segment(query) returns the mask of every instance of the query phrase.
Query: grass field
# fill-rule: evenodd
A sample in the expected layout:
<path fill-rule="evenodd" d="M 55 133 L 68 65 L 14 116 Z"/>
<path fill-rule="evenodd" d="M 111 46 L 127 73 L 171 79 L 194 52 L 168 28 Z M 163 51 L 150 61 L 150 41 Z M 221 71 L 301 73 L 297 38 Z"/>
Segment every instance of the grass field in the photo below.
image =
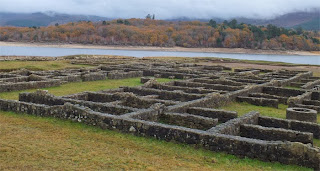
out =
<path fill-rule="evenodd" d="M 104 130 L 78 123 L 50 118 L 43 118 L 21 114 L 0 111 L 0 170 L 312 170 L 300 167 L 284 165 L 277 163 L 263 162 L 255 159 L 241 158 L 223 153 L 217 153 L 188 145 L 174 143 L 156 140 L 152 138 L 139 137 L 108 130 Z M 99 81 L 68 83 L 58 87 L 42 88 L 53 94 L 59 96 L 77 93 L 85 91 L 97 91 L 106 89 L 117 88 L 120 86 L 136 86 L 141 85 L 140 78 L 129 78 L 131 79 L 113 80 L 108 79 Z M 63 61 L 47 61 L 43 62 L 23 61 L 6 61 L 0 63 L 0 70 L 6 70 L 24 68 L 35 70 L 52 70 L 70 68 L 89 67 L 85 65 L 73 65 Z M 279 109 L 260 107 L 242 103 L 243 104 L 234 103 L 223 108 L 224 109 L 236 111 L 241 115 L 253 110 L 260 111 L 262 115 L 285 118 L 285 105 L 280 105 Z M 0 93 L 0 98 L 17 100 L 19 92 L 32 92 L 37 89 L 29 90 Z M 169 79 L 156 79 L 160 82 L 165 82 L 170 81 Z M 320 142 L 318 139 L 313 142 L 319 146 Z"/>
<path fill-rule="evenodd" d="M 73 94 L 85 91 L 98 91 L 102 90 L 109 89 L 119 88 L 119 86 L 137 86 L 142 85 L 140 82 L 140 78 L 128 78 L 130 79 L 112 80 L 109 79 L 97 81 L 83 82 L 77 82 L 64 84 L 58 87 L 42 88 L 42 90 L 47 90 L 52 94 L 58 96 Z M 15 91 L 10 92 L 6 92 L 0 93 L 0 98 L 5 99 L 18 100 L 19 94 L 19 93 L 24 92 L 33 92 L 37 90 L 38 89 L 33 89 L 29 90 Z M 165 82 L 172 81 L 172 79 L 158 78 L 157 81 L 160 82 Z"/>
<path fill-rule="evenodd" d="M 258 106 L 246 103 L 240 103 L 234 102 L 226 106 L 220 107 L 220 109 L 222 109 L 232 111 L 237 111 L 239 116 L 241 116 L 252 111 L 258 111 L 262 116 L 266 116 L 280 118 L 285 119 L 286 117 L 286 110 L 288 107 L 288 105 L 279 104 L 278 110 L 277 108 Z M 318 118 L 317 122 L 320 123 L 320 116 L 318 116 Z"/>
<path fill-rule="evenodd" d="M 262 116 L 266 116 L 280 118 L 285 119 L 286 117 L 286 110 L 288 107 L 287 105 L 279 104 L 279 105 L 278 109 L 270 107 L 256 106 L 251 104 L 245 103 L 239 103 L 235 102 L 225 106 L 221 107 L 221 109 L 233 111 L 237 111 L 239 116 L 241 116 L 251 111 L 258 111 Z M 314 139 L 314 144 L 315 146 L 320 147 L 320 140 Z M 320 116 L 318 113 L 317 122 L 319 125 L 320 123 Z"/>
<path fill-rule="evenodd" d="M 254 159 L 242 158 L 237 157 L 223 153 L 217 153 L 186 145 L 156 140 L 152 138 L 137 137 L 132 135 L 120 133 L 108 130 L 104 130 L 78 123 L 50 118 L 44 118 L 8 112 L 0 112 L 0 170 L 202 170 L 300 170 L 312 170 L 306 168 L 259 161 Z"/>
<path fill-rule="evenodd" d="M 60 60 L 56 61 L 1 61 L 0 64 L 0 71 L 11 70 L 15 70 L 23 68 L 35 71 L 44 70 L 57 70 L 69 68 L 75 68 L 88 67 L 88 65 L 79 65 L 69 64 L 71 63 L 67 60 Z"/>

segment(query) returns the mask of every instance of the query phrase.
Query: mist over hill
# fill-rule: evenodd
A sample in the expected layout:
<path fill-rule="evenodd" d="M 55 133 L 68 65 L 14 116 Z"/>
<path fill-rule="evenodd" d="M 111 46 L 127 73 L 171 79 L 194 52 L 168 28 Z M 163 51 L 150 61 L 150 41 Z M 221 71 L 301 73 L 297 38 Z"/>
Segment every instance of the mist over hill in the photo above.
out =
<path fill-rule="evenodd" d="M 63 14 L 52 12 L 48 12 L 44 13 L 40 12 L 34 13 L 1 13 L 0 11 L 0 26 L 9 26 L 26 27 L 30 27 L 37 26 L 35 27 L 53 25 L 57 23 L 60 24 L 64 24 L 69 22 L 86 21 L 91 21 L 93 22 L 105 20 L 110 20 L 109 18 L 90 15 L 75 15 Z"/>
<path fill-rule="evenodd" d="M 305 30 L 320 30 L 320 9 L 316 9 L 306 12 L 294 12 L 278 16 L 274 18 L 270 19 L 256 19 L 240 17 L 236 18 L 239 23 L 243 23 L 257 25 L 262 25 L 267 26 L 265 25 L 271 24 L 279 27 L 290 28 L 294 28 L 301 27 Z M 169 20 L 171 21 L 190 21 L 195 20 L 204 21 L 208 21 L 211 19 L 215 20 L 217 23 L 221 23 L 225 20 L 229 20 L 231 19 L 217 18 L 204 19 L 198 18 L 192 18 L 183 17 L 179 18 Z"/>
<path fill-rule="evenodd" d="M 110 18 L 91 15 L 78 15 L 64 14 L 52 12 L 48 12 L 26 13 L 0 13 L 0 26 L 11 26 L 26 27 L 30 27 L 37 26 L 35 27 L 53 25 L 57 23 L 60 24 L 64 24 L 69 22 L 86 21 L 90 21 L 94 22 L 99 21 L 107 21 L 116 18 Z M 293 28 L 301 27 L 306 30 L 320 30 L 320 16 L 319 9 L 315 9 L 310 11 L 294 12 L 278 16 L 272 19 L 256 19 L 240 17 L 236 18 L 239 23 L 243 23 L 257 25 L 266 25 L 270 24 L 278 26 L 278 27 Z M 225 20 L 231 20 L 229 19 L 215 17 L 209 18 L 200 18 L 196 17 L 192 18 L 186 17 L 180 17 L 178 18 L 168 19 L 168 21 L 188 21 L 197 20 L 206 22 L 213 18 L 217 23 L 221 23 Z"/>

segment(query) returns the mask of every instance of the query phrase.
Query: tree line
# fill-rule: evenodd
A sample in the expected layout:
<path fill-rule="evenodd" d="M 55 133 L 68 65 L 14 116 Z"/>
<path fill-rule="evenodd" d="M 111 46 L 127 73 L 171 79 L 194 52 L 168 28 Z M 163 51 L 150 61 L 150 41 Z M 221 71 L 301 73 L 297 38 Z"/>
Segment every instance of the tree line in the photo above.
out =
<path fill-rule="evenodd" d="M 119 45 L 142 46 L 151 46 L 172 47 L 177 46 L 191 48 L 195 47 L 214 48 L 237 48 L 260 49 L 287 50 L 306 50 L 308 51 L 320 49 L 320 35 L 319 31 L 305 31 L 300 28 L 296 29 L 289 29 L 277 27 L 273 25 L 259 26 L 241 23 L 239 24 L 237 20 L 225 21 L 219 25 L 214 19 L 208 22 L 192 21 L 185 21 L 175 22 L 159 20 L 155 20 L 153 15 L 149 15 L 144 19 L 120 19 L 109 21 L 94 22 L 86 21 L 73 22 L 61 25 L 57 24 L 46 27 L 0 27 L 0 41 L 37 42 L 64 43 L 90 44 L 101 45 Z"/>

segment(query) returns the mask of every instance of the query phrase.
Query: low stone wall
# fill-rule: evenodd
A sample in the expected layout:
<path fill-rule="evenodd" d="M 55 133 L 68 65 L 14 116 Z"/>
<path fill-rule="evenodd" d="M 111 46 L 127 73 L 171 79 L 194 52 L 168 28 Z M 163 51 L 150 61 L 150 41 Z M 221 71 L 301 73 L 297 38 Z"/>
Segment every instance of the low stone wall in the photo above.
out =
<path fill-rule="evenodd" d="M 285 97 L 294 96 L 298 96 L 304 93 L 305 93 L 305 91 L 292 89 L 276 87 L 266 86 L 267 87 L 263 87 L 263 91 L 261 92 L 268 94 L 280 96 Z"/>
<path fill-rule="evenodd" d="M 241 89 L 241 87 L 237 86 L 231 86 L 219 84 L 215 84 L 199 83 L 187 81 L 174 81 L 174 85 L 176 86 L 191 87 L 203 87 L 209 89 L 219 90 L 228 91 L 235 91 Z"/>
<path fill-rule="evenodd" d="M 318 112 L 319 114 L 320 112 L 320 106 L 311 105 L 297 104 L 293 104 L 289 106 L 292 107 L 296 107 L 303 108 L 312 109 Z"/>
<path fill-rule="evenodd" d="M 239 78 L 229 78 L 229 79 L 237 82 L 248 83 L 262 84 L 268 82 L 265 80 L 261 80 L 253 79 Z"/>
<path fill-rule="evenodd" d="M 220 84 L 234 86 L 242 86 L 246 84 L 230 80 L 224 79 L 210 79 L 198 78 L 193 80 L 195 82 L 203 83 L 212 84 Z"/>
<path fill-rule="evenodd" d="M 293 106 L 295 104 L 303 104 L 301 103 L 305 100 L 307 100 L 311 99 L 312 93 L 313 92 L 306 92 L 302 94 L 294 97 L 290 97 L 288 100 L 288 103 L 289 107 Z"/>
<path fill-rule="evenodd" d="M 312 91 L 311 98 L 311 100 L 320 100 L 320 91 Z"/>
<path fill-rule="evenodd" d="M 183 73 L 173 72 L 163 71 L 147 70 L 143 70 L 143 76 L 153 76 L 151 77 L 158 75 L 157 77 L 165 78 L 169 78 L 169 77 L 173 76 L 178 79 L 185 79 L 186 77 L 191 78 L 196 78 L 200 76 L 196 74 Z"/>
<path fill-rule="evenodd" d="M 45 81 L 34 81 L 26 82 L 10 83 L 0 84 L 0 92 L 18 91 L 21 90 L 30 89 L 34 89 L 50 87 L 60 86 L 61 85 L 61 81 L 57 80 L 47 80 Z"/>
<path fill-rule="evenodd" d="M 161 84 L 154 84 L 149 88 L 154 88 L 163 90 L 174 91 L 179 90 L 183 91 L 187 93 L 206 94 L 211 93 L 216 91 L 208 89 L 200 88 L 193 88 L 178 86 L 173 86 Z"/>
<path fill-rule="evenodd" d="M 319 139 L 320 139 L 320 125 L 315 123 L 306 122 L 291 120 L 281 119 L 268 117 L 260 116 L 258 122 L 259 120 L 258 125 L 260 125 L 266 127 L 280 128 L 287 129 L 296 130 L 294 131 L 308 132 L 313 133 L 313 137 Z"/>
<path fill-rule="evenodd" d="M 288 99 L 287 97 L 283 97 L 279 96 L 266 94 L 262 93 L 253 93 L 249 94 L 249 97 L 263 98 L 272 99 L 276 99 L 280 102 L 278 103 L 287 104 Z"/>
<path fill-rule="evenodd" d="M 244 124 L 258 124 L 259 113 L 257 112 L 251 112 L 238 118 L 233 119 L 219 125 L 208 130 L 209 132 L 216 133 L 231 135 L 238 136 L 240 135 L 240 126 Z"/>
<path fill-rule="evenodd" d="M 304 84 L 305 86 L 305 83 L 297 82 L 291 82 L 290 85 L 292 87 L 296 87 L 301 88 Z"/>
<path fill-rule="evenodd" d="M 67 76 L 61 76 L 53 77 L 54 79 L 58 79 L 62 81 L 71 82 L 81 82 L 82 80 L 81 76 L 79 75 L 69 75 Z"/>
<path fill-rule="evenodd" d="M 205 95 L 193 94 L 186 93 L 182 92 L 170 91 L 154 89 L 150 88 L 134 87 L 124 87 L 124 91 L 127 92 L 132 92 L 136 94 L 144 96 L 149 95 L 158 95 L 160 99 L 168 100 L 172 100 L 174 99 L 178 101 L 188 101 L 198 99 L 205 97 Z"/>
<path fill-rule="evenodd" d="M 308 72 L 300 73 L 293 77 L 283 80 L 280 81 L 280 86 L 291 86 L 289 85 L 293 82 L 298 82 L 302 79 L 311 77 L 313 74 L 314 73 L 310 71 Z"/>
<path fill-rule="evenodd" d="M 226 68 L 223 66 L 203 66 L 203 69 L 206 70 L 210 70 L 221 71 L 225 69 L 228 70 L 230 70 L 230 68 Z"/>
<path fill-rule="evenodd" d="M 50 94 L 46 91 L 39 90 L 34 93 L 20 93 L 19 96 L 19 101 L 33 103 L 39 104 L 43 104 L 51 106 L 56 105 L 63 105 L 65 102 L 63 100 L 56 98 Z"/>
<path fill-rule="evenodd" d="M 102 73 L 89 73 L 87 74 L 81 75 L 82 82 L 83 81 L 90 81 L 105 80 L 106 78 L 106 74 Z"/>
<path fill-rule="evenodd" d="M 176 125 L 185 127 L 190 128 L 202 130 L 206 130 L 213 127 L 217 125 L 218 121 L 218 119 L 216 119 L 205 117 L 188 114 L 180 113 L 165 113 L 161 114 L 158 121 L 159 121 L 162 123 L 168 124 L 171 125 Z"/>
<path fill-rule="evenodd" d="M 143 75 L 143 71 L 133 71 L 125 72 L 113 71 L 108 73 L 108 78 L 111 79 L 122 79 L 129 78 L 142 77 Z"/>
<path fill-rule="evenodd" d="M 269 83 L 265 83 L 260 85 L 248 86 L 244 89 L 239 90 L 227 93 L 222 95 L 217 93 L 212 93 L 207 95 L 206 97 L 199 99 L 183 103 L 180 103 L 176 105 L 168 107 L 168 111 L 175 112 L 180 112 L 184 113 L 186 112 L 188 108 L 193 107 L 216 108 L 217 108 L 228 104 L 236 100 L 238 96 L 246 96 L 251 93 L 261 92 L 263 87 L 265 86 L 269 86 L 277 84 L 277 82 L 271 82 Z M 169 84 L 174 84 L 173 82 Z"/>
<path fill-rule="evenodd" d="M 144 83 L 143 84 L 151 80 L 154 80 L 154 78 L 150 77 L 141 77 L 140 79 L 140 83 Z"/>
<path fill-rule="evenodd" d="M 231 111 L 220 110 L 208 108 L 193 107 L 189 107 L 186 112 L 194 115 L 198 115 L 211 118 L 218 118 L 218 121 L 223 123 L 235 118 L 237 118 L 237 112 Z"/>
<path fill-rule="evenodd" d="M 231 103 L 229 96 L 225 95 L 221 95 L 217 93 L 212 93 L 203 98 L 178 104 L 173 106 L 169 106 L 167 110 L 171 112 L 177 112 L 186 113 L 188 108 L 193 107 L 213 108 L 217 108 L 217 107 L 225 105 L 229 103 Z"/>
<path fill-rule="evenodd" d="M 305 105 L 309 105 L 320 106 L 320 101 L 318 100 L 303 100 L 302 104 L 303 103 Z"/>
<path fill-rule="evenodd" d="M 301 87 L 301 88 L 306 89 L 311 89 L 315 87 L 316 85 L 320 85 L 320 80 L 316 80 L 312 82 L 309 82 L 306 84 L 302 86 Z"/>
<path fill-rule="evenodd" d="M 244 124 L 240 126 L 240 136 L 249 138 L 265 140 L 274 141 L 280 140 L 283 141 L 302 142 L 302 143 L 309 144 L 307 143 L 313 144 L 313 135 L 312 133 L 308 133 L 278 128 L 272 128 L 264 127 L 257 125 L 252 125 Z"/>
<path fill-rule="evenodd" d="M 247 103 L 259 106 L 265 106 L 269 107 L 278 108 L 279 101 L 276 99 L 259 98 L 253 97 L 248 97 L 238 96 L 237 99 L 238 102 L 247 102 Z"/>
<path fill-rule="evenodd" d="M 317 111 L 315 110 L 304 108 L 287 108 L 286 117 L 286 119 L 299 120 L 299 121 L 312 122 L 317 123 Z"/>
<path fill-rule="evenodd" d="M 26 82 L 30 81 L 28 76 L 15 76 L 17 77 L 4 78 L 0 79 L 1 82 L 9 82 L 13 83 L 22 82 Z"/>
<path fill-rule="evenodd" d="M 57 97 L 46 93 L 43 91 L 39 91 L 35 93 L 21 93 L 19 96 L 20 100 L 26 102 L 37 103 L 46 105 L 51 106 L 58 105 L 62 105 L 68 103 L 76 105 L 80 105 L 83 106 L 88 107 L 94 111 L 112 114 L 115 115 L 121 115 L 123 114 L 132 112 L 137 110 L 137 109 L 129 107 L 119 105 L 115 105 L 108 103 L 91 102 L 91 101 L 80 100 L 64 98 Z"/>

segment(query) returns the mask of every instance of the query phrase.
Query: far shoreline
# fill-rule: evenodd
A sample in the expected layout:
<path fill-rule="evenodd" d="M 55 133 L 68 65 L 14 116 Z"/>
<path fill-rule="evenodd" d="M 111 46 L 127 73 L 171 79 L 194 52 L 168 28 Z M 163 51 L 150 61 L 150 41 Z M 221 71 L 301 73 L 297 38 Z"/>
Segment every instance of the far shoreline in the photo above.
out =
<path fill-rule="evenodd" d="M 220 53 L 243 54 L 254 54 L 277 55 L 297 55 L 316 56 L 320 55 L 319 51 L 302 51 L 280 50 L 256 50 L 252 49 L 234 48 L 195 48 L 173 47 L 164 47 L 142 46 L 122 46 L 100 45 L 94 45 L 90 44 L 86 45 L 82 44 L 69 44 L 47 43 L 36 43 L 14 42 L 6 42 L 0 41 L 0 46 L 7 46 L 30 47 L 36 47 L 59 48 L 64 48 L 87 49 L 98 49 L 121 50 L 125 50 L 148 51 L 156 51 L 179 52 L 191 52 L 214 53 Z"/>

